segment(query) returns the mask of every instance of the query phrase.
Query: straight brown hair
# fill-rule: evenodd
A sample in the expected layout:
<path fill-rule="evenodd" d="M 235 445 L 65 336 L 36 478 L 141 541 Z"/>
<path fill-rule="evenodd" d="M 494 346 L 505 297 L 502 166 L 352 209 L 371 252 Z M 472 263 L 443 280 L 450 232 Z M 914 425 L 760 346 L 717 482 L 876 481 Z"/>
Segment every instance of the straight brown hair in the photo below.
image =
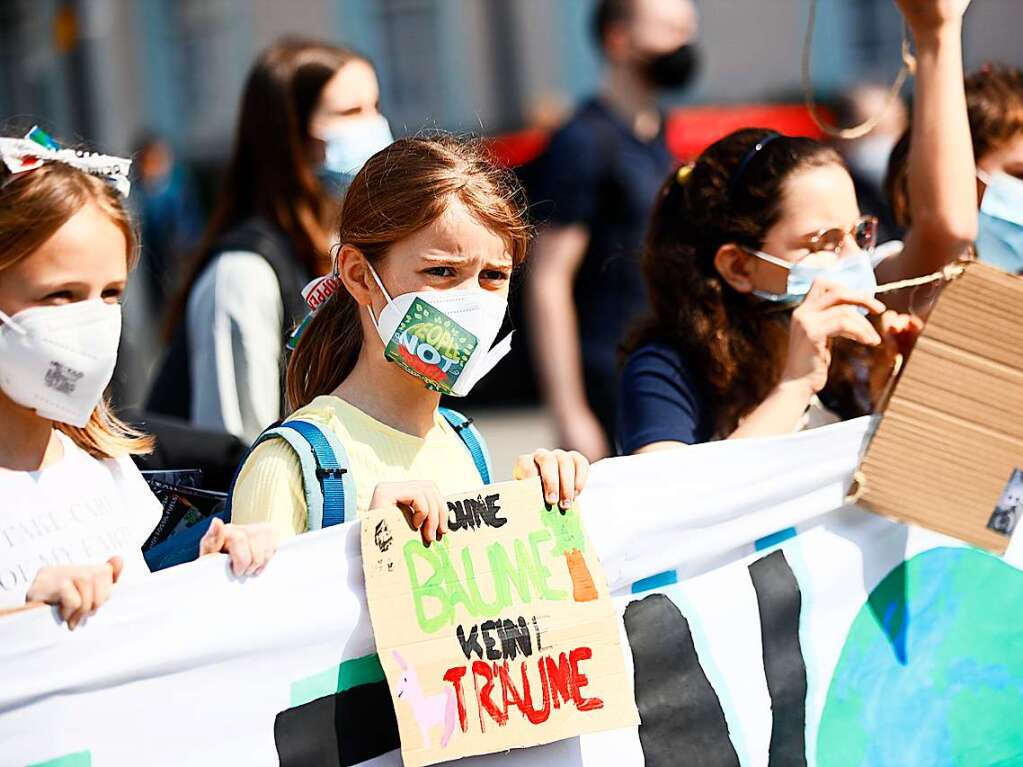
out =
<path fill-rule="evenodd" d="M 5 270 L 33 254 L 85 205 L 94 204 L 123 232 L 126 241 L 128 268 L 133 269 L 138 259 L 137 237 L 120 195 L 105 181 L 63 163 L 51 162 L 33 170 L 12 176 L 5 168 L 0 167 L 0 280 Z M 80 428 L 54 421 L 54 426 L 67 435 L 79 447 L 95 458 L 114 458 L 129 454 L 142 454 L 152 451 L 153 440 L 120 421 L 114 414 L 105 398 L 93 411 L 87 424 Z"/>
<path fill-rule="evenodd" d="M 355 247 L 372 263 L 382 258 L 395 243 L 412 235 L 438 219 L 456 199 L 477 219 L 505 241 L 516 267 L 526 259 L 531 229 L 526 222 L 522 189 L 511 173 L 495 164 L 480 141 L 445 135 L 399 139 L 372 157 L 353 180 L 344 198 L 338 235 L 339 244 Z M 303 333 L 289 361 L 286 380 L 287 399 L 292 409 L 307 405 L 314 397 L 332 392 L 352 371 L 364 341 L 356 300 L 341 286 L 319 310 Z"/>
<path fill-rule="evenodd" d="M 336 214 L 337 201 L 323 188 L 308 160 L 309 123 L 324 87 L 343 66 L 355 60 L 369 61 L 351 49 L 299 38 L 285 38 L 263 52 L 252 67 L 243 92 L 233 148 L 224 181 L 206 229 L 183 284 L 168 313 L 165 331 L 169 338 L 183 318 L 191 289 L 214 255 L 213 246 L 223 234 L 253 216 L 259 216 L 276 226 L 287 236 L 294 253 L 310 277 L 325 273 L 330 266 L 327 227 Z"/>

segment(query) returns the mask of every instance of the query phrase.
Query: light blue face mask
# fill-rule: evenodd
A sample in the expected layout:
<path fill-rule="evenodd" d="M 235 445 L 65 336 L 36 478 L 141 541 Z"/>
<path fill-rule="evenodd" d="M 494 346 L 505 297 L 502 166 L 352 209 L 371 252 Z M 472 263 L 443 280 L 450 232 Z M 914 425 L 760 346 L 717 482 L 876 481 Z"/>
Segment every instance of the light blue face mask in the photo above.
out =
<path fill-rule="evenodd" d="M 987 174 L 979 171 L 978 176 L 986 185 L 979 216 L 979 230 L 976 244 L 978 259 L 1011 273 L 1023 273 L 1023 181 L 1004 173 Z"/>
<path fill-rule="evenodd" d="M 873 297 L 877 288 L 876 277 L 874 271 L 873 250 L 857 252 L 843 257 L 830 266 L 815 266 L 804 261 L 796 263 L 788 262 L 757 250 L 747 249 L 751 254 L 768 262 L 788 270 L 786 293 L 774 293 L 758 290 L 753 291 L 754 295 L 765 300 L 778 303 L 800 303 L 809 291 L 814 281 L 820 278 L 842 285 L 852 291 Z"/>
<path fill-rule="evenodd" d="M 353 120 L 346 121 L 326 131 L 321 137 L 325 144 L 325 157 L 321 174 L 340 186 L 345 188 L 368 160 L 375 154 L 393 142 L 393 137 L 387 120 L 382 114 Z"/>

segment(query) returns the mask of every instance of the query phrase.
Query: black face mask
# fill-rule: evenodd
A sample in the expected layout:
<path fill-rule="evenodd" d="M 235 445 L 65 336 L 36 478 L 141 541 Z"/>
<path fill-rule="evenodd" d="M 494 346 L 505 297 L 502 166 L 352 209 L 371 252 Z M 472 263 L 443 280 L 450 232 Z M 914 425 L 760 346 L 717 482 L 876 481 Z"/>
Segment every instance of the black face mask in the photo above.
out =
<path fill-rule="evenodd" d="M 658 55 L 649 60 L 646 66 L 646 77 L 651 84 L 660 89 L 678 89 L 687 85 L 695 76 L 699 68 L 699 52 L 695 44 L 686 44 L 673 51 Z"/>

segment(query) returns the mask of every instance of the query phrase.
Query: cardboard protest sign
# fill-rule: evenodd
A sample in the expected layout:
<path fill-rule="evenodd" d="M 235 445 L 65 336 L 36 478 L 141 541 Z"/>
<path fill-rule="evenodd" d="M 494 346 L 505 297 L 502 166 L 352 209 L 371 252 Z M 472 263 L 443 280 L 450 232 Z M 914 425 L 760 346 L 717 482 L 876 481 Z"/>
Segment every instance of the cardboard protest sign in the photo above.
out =
<path fill-rule="evenodd" d="M 970 263 L 962 276 L 945 287 L 904 369 L 861 467 L 865 482 L 862 500 L 871 510 L 904 521 L 913 522 L 1001 554 L 1005 551 L 1018 518 L 1023 515 L 1023 279 L 981 263 Z"/>
<path fill-rule="evenodd" d="M 490 485 L 475 494 L 447 498 L 450 531 L 440 542 L 426 548 L 398 510 L 370 511 L 362 520 L 362 552 L 368 602 L 379 655 L 394 701 L 405 765 L 415 767 L 466 756 L 546 743 L 584 733 L 638 724 L 630 674 L 626 673 L 618 625 L 602 569 L 587 539 L 578 505 L 567 511 L 545 507 L 539 479 Z"/>

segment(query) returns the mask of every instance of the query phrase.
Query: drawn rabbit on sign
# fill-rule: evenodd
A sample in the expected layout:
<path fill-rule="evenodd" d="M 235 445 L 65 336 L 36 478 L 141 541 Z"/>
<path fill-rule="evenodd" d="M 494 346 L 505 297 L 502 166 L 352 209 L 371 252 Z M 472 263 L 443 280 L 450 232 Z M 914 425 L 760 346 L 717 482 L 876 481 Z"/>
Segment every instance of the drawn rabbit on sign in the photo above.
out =
<path fill-rule="evenodd" d="M 431 748 L 430 730 L 433 726 L 440 725 L 442 729 L 440 744 L 442 748 L 447 746 L 456 725 L 457 716 L 454 690 L 448 686 L 443 692 L 427 696 L 423 692 L 415 669 L 408 665 L 397 651 L 391 651 L 402 672 L 396 687 L 396 697 L 409 704 L 421 733 L 424 748 Z"/>

